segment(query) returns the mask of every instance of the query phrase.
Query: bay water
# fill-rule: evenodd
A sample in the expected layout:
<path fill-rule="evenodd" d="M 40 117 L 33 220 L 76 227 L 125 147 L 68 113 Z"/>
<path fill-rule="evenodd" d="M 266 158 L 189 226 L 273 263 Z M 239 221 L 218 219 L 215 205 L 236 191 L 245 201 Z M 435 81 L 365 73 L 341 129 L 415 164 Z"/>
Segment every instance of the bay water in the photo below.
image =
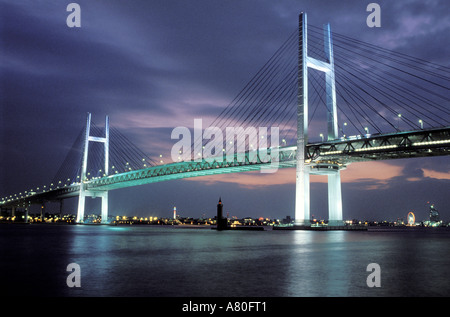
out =
<path fill-rule="evenodd" d="M 336 231 L 284 231 L 276 230 L 254 231 L 219 231 L 207 229 L 140 225 L 125 226 L 33 224 L 26 225 L 0 224 L 0 287 L 2 296 L 122 297 L 363 297 L 381 296 L 406 297 L 450 296 L 450 286 L 448 272 L 450 265 L 450 231 L 445 228 L 414 230 Z M 79 275 L 80 287 L 69 287 L 67 281 L 72 271 L 67 268 L 72 262 L 80 267 Z M 370 287 L 367 281 L 372 272 L 367 266 L 373 262 L 379 265 L 379 287 Z"/>

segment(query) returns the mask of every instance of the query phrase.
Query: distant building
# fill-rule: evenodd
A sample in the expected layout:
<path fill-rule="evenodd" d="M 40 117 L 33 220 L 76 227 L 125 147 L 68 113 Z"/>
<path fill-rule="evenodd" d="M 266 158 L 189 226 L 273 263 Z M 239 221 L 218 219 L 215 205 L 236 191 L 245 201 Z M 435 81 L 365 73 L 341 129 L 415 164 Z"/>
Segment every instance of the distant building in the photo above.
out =
<path fill-rule="evenodd" d="M 286 218 L 282 219 L 282 223 L 285 224 L 291 224 L 293 221 L 289 215 L 287 215 Z"/>
<path fill-rule="evenodd" d="M 439 214 L 437 210 L 435 209 L 433 203 L 430 207 L 429 218 L 430 218 L 430 222 L 439 222 L 440 220 Z"/>

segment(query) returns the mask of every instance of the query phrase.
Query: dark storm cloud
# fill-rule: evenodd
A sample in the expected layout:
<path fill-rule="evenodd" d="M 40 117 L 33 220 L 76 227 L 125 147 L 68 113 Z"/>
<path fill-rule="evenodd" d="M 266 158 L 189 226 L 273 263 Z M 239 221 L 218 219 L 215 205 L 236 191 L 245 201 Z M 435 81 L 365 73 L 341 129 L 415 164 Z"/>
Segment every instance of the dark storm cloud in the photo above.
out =
<path fill-rule="evenodd" d="M 382 28 L 370 29 L 366 24 L 368 1 L 297 1 L 216 0 L 100 1 L 72 1 L 80 4 L 82 28 L 72 29 L 66 26 L 66 7 L 69 1 L 2 1 L 1 6 L 1 44 L 0 56 L 1 96 L 1 151 L 2 175 L 0 181 L 0 194 L 4 195 L 41 185 L 51 179 L 84 124 L 86 112 L 92 112 L 94 122 L 101 124 L 105 114 L 111 115 L 111 124 L 118 127 L 144 151 L 152 155 L 167 154 L 173 144 L 169 134 L 175 126 L 192 126 L 194 118 L 213 119 L 230 102 L 249 80 L 297 27 L 299 11 L 308 12 L 308 22 L 317 26 L 330 22 L 335 32 L 448 66 L 448 35 L 449 31 L 448 1 L 378 1 L 382 9 Z M 233 194 L 233 185 L 219 187 L 235 199 L 243 216 L 250 207 L 244 200 L 249 197 L 258 201 L 257 209 L 262 210 L 266 204 L 283 217 L 292 210 L 292 186 L 280 185 L 258 191 L 249 189 Z M 398 184 L 407 179 L 425 177 L 423 168 L 448 174 L 448 160 L 412 160 L 405 163 L 390 162 L 389 164 L 405 164 L 403 176 L 397 176 Z M 172 192 L 183 192 L 184 200 L 194 197 L 206 187 L 199 183 L 186 189 L 186 182 L 180 181 L 166 184 L 153 184 L 149 187 L 134 189 L 138 198 L 158 186 Z M 133 204 L 127 199 L 129 191 L 110 199 L 124 208 Z M 144 210 L 160 198 L 153 196 L 144 200 L 129 213 Z M 355 189 L 348 197 L 358 199 L 364 191 Z M 158 208 L 162 211 L 172 198 L 166 196 Z M 262 196 L 273 197 L 270 204 L 257 199 Z M 220 196 L 220 190 L 209 189 L 208 194 Z M 430 178 L 430 189 L 438 181 Z M 402 187 L 393 181 L 391 188 Z M 159 196 L 170 195 L 162 190 Z M 411 187 L 418 182 L 408 181 Z M 280 203 L 275 197 L 284 197 Z M 196 204 L 190 211 L 200 207 Z"/>
<path fill-rule="evenodd" d="M 96 101 L 95 97 L 101 99 L 101 93 L 106 93 L 118 96 L 123 95 L 130 97 L 147 89 L 149 91 L 157 92 L 151 81 L 146 79 L 151 75 L 154 81 L 158 78 L 164 76 L 163 71 L 143 64 L 128 51 L 104 41 L 101 36 L 95 37 L 88 27 L 74 30 L 58 25 L 52 20 L 47 20 L 42 17 L 32 17 L 25 15 L 23 11 L 12 8 L 7 16 L 4 41 L 8 44 L 4 52 L 6 60 L 16 73 L 40 80 L 48 80 L 48 83 L 41 84 L 50 92 L 53 84 L 60 85 L 66 89 L 60 94 L 54 94 L 51 98 L 60 98 L 75 103 L 81 98 L 86 98 L 86 94 L 93 97 L 92 104 Z M 22 68 L 13 67 L 22 62 Z"/>

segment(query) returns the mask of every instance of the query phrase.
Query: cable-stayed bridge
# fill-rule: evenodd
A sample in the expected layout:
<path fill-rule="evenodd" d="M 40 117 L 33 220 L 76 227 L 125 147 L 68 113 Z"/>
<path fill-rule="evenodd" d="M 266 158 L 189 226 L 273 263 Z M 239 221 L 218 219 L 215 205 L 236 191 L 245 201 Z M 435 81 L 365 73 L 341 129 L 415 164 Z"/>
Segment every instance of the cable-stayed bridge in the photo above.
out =
<path fill-rule="evenodd" d="M 214 121 L 190 142 L 190 146 L 172 156 L 174 163 L 165 164 L 145 154 L 117 129 L 109 125 L 109 117 L 101 127 L 94 125 L 89 114 L 86 123 L 51 183 L 37 188 L 3 197 L 0 202 L 1 208 L 27 208 L 32 204 L 43 204 L 47 201 L 56 201 L 71 197 L 79 197 L 77 222 L 83 222 L 85 197 L 102 197 L 102 221 L 106 222 L 108 214 L 108 191 L 115 189 L 181 178 L 258 170 L 268 172 L 281 168 L 296 167 L 296 205 L 295 218 L 297 224 L 309 224 L 309 174 L 328 175 L 329 222 L 338 225 L 342 223 L 342 199 L 340 173 L 349 164 L 353 162 L 446 155 L 450 154 L 450 128 L 449 67 L 440 65 L 385 49 L 331 32 L 330 25 L 319 28 L 308 24 L 304 13 L 299 15 L 299 26 Z M 231 139 L 216 139 L 230 127 L 237 127 Z M 208 128 L 216 138 L 204 138 Z M 260 127 L 266 127 L 267 134 L 259 135 Z"/>

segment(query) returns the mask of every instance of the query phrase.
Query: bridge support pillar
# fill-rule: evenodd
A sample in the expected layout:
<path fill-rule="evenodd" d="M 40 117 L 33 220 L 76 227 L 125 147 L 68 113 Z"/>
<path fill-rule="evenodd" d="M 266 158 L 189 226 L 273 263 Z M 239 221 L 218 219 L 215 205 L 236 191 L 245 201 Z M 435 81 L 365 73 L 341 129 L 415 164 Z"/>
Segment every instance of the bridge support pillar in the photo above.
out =
<path fill-rule="evenodd" d="M 307 14 L 302 12 L 299 16 L 299 45 L 298 68 L 298 90 L 297 121 L 297 142 L 296 175 L 295 225 L 310 225 L 310 174 L 317 174 L 328 175 L 328 180 L 329 224 L 337 225 L 342 223 L 342 200 L 341 189 L 340 168 L 337 164 L 329 163 L 317 163 L 311 162 L 311 158 L 307 154 L 306 147 L 308 143 L 308 67 L 325 73 L 327 119 L 327 140 L 333 140 L 338 138 L 338 123 L 336 101 L 334 61 L 330 24 L 324 26 L 324 48 L 327 61 L 318 60 L 312 57 L 308 56 L 307 33 Z"/>
<path fill-rule="evenodd" d="M 88 157 L 89 142 L 98 142 L 104 144 L 104 176 L 109 175 L 109 117 L 106 115 L 105 126 L 105 137 L 96 137 L 90 135 L 91 118 L 91 114 L 88 113 L 86 126 L 83 159 L 81 170 L 81 177 L 78 207 L 76 223 L 84 223 L 85 205 L 85 196 L 96 197 L 101 197 L 102 199 L 101 215 L 102 219 L 102 223 L 107 223 L 108 213 L 108 191 L 96 192 L 91 192 L 86 188 L 88 179 L 86 177 Z"/>
<path fill-rule="evenodd" d="M 42 202 L 40 212 L 40 221 L 43 222 L 44 222 L 45 212 L 45 202 Z"/>
<path fill-rule="evenodd" d="M 338 170 L 334 173 L 328 175 L 328 201 L 329 215 L 328 226 L 339 226 L 343 225 L 342 204 L 341 181 L 340 174 L 340 170 Z"/>
<path fill-rule="evenodd" d="M 62 217 L 63 209 L 63 204 L 64 200 L 62 199 L 61 198 L 59 202 L 60 204 L 59 209 L 59 213 L 60 217 Z"/>
<path fill-rule="evenodd" d="M 301 226 L 306 225 L 310 225 L 310 169 L 308 165 L 301 164 L 297 166 L 297 171 L 295 207 L 295 225 Z"/>
<path fill-rule="evenodd" d="M 108 191 L 103 191 L 99 192 L 95 191 L 80 190 L 80 192 L 78 204 L 77 223 L 84 223 L 85 209 L 86 197 L 99 198 L 101 198 L 101 223 L 108 223 Z"/>
<path fill-rule="evenodd" d="M 101 213 L 101 223 L 104 224 L 108 223 L 108 191 L 105 191 L 101 193 L 102 202 Z"/>
<path fill-rule="evenodd" d="M 309 167 L 305 162 L 306 155 L 305 151 L 308 140 L 308 67 L 306 59 L 307 57 L 307 46 L 306 40 L 307 36 L 306 21 L 306 15 L 302 13 L 299 17 L 299 47 L 298 70 L 298 95 L 297 118 L 297 146 L 296 169 L 296 187 L 295 210 L 295 225 L 308 225 L 310 221 L 310 192 Z"/>
<path fill-rule="evenodd" d="M 76 221 L 77 223 L 81 223 L 84 221 L 85 207 L 85 197 L 84 190 L 81 189 L 82 183 L 80 186 L 80 192 L 78 201 L 77 216 Z"/>

